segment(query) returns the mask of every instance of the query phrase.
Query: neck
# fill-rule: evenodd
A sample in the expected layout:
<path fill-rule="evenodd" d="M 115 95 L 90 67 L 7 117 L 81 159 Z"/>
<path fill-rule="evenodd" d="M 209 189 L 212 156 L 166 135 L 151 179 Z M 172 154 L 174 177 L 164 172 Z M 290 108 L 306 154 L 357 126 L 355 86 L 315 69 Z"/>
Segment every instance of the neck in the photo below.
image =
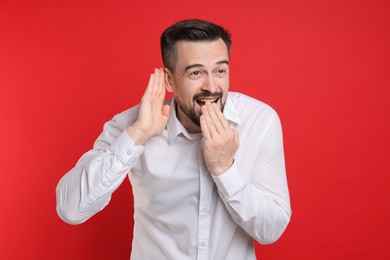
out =
<path fill-rule="evenodd" d="M 179 107 L 176 103 L 176 114 L 177 118 L 187 131 L 189 133 L 196 133 L 201 132 L 201 130 L 200 126 L 197 125 L 191 121 Z"/>

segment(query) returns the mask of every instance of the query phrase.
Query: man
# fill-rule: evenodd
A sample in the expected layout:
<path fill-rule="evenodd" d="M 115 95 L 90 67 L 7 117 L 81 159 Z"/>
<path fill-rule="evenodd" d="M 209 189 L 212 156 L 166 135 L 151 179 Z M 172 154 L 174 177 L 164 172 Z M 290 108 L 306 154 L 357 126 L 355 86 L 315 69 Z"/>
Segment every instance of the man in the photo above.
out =
<path fill-rule="evenodd" d="M 76 166 L 62 178 L 57 188 L 57 211 L 64 221 L 74 224 L 82 223 L 109 204 L 110 196 L 128 175 L 132 185 L 134 196 L 134 233 L 131 259 L 255 259 L 253 238 L 263 244 L 275 242 L 284 231 L 290 219 L 291 213 L 285 169 L 281 126 L 276 112 L 265 104 L 242 94 L 228 92 L 229 85 L 231 40 L 228 32 L 220 26 L 201 20 L 186 20 L 176 23 L 164 31 L 161 38 L 162 55 L 165 68 L 155 69 L 151 76 L 145 92 L 139 105 L 119 114 L 106 124 L 93 149 L 82 156 Z M 166 90 L 174 93 L 174 97 L 164 103 Z"/>

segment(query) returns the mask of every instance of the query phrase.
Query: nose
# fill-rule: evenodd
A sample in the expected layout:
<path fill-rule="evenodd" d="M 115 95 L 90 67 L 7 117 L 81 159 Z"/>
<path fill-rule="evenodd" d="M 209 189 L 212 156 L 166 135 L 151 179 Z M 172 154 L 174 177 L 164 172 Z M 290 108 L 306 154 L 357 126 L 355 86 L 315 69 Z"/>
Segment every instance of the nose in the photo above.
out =
<path fill-rule="evenodd" d="M 202 90 L 204 90 L 208 91 L 212 93 L 215 93 L 217 89 L 217 84 L 214 78 L 213 80 L 213 77 L 209 76 L 207 77 L 206 77 L 205 81 L 202 87 Z"/>

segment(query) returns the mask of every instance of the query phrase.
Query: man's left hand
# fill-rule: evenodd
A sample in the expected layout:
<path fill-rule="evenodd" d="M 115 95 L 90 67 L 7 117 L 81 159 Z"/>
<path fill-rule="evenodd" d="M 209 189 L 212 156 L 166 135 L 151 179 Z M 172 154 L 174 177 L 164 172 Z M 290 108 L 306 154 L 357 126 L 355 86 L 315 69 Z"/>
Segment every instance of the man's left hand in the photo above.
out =
<path fill-rule="evenodd" d="M 203 149 L 206 166 L 213 175 L 218 176 L 222 174 L 230 168 L 233 163 L 235 154 L 239 146 L 239 139 L 237 130 L 231 128 L 227 120 L 216 103 L 206 102 L 206 103 L 202 108 L 202 114 L 200 118 L 200 122 L 204 140 L 204 145 Z"/>

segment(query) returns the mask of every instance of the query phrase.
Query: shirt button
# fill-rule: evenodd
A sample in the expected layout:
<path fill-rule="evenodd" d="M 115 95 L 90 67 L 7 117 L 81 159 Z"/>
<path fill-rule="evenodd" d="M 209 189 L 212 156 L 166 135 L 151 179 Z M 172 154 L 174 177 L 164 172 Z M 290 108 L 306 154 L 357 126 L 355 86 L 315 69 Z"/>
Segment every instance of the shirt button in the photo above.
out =
<path fill-rule="evenodd" d="M 104 182 L 103 180 L 103 186 L 106 187 L 109 185 L 109 181 L 105 180 Z"/>
<path fill-rule="evenodd" d="M 205 247 L 207 245 L 206 241 L 203 240 L 199 242 L 199 244 L 201 247 Z"/>
<path fill-rule="evenodd" d="M 131 155 L 132 153 L 131 149 L 130 151 L 129 149 L 126 153 L 128 154 L 126 155 Z"/>

